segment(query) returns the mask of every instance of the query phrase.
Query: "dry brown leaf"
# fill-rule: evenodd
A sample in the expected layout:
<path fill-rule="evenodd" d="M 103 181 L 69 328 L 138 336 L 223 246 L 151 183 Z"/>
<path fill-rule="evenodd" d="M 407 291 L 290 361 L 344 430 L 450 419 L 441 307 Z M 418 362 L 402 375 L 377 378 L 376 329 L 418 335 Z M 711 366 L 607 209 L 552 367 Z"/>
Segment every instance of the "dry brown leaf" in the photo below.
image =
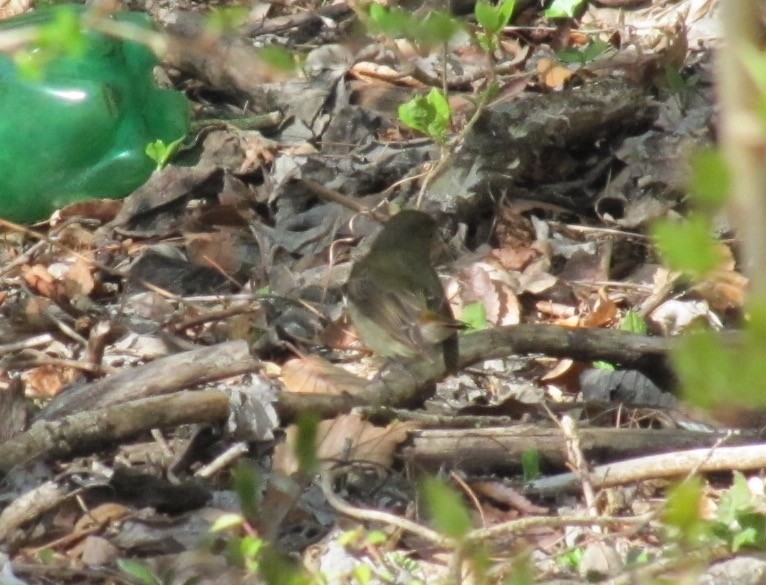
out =
<path fill-rule="evenodd" d="M 183 233 L 186 244 L 186 250 L 190 261 L 199 265 L 211 267 L 233 277 L 240 269 L 244 260 L 243 254 L 248 252 L 237 232 L 225 230 L 220 230 L 213 232 L 191 233 Z"/>
<path fill-rule="evenodd" d="M 46 267 L 40 264 L 36 264 L 31 266 L 23 266 L 21 271 L 24 279 L 30 289 L 45 297 L 51 298 L 56 291 L 55 279 L 48 271 Z"/>
<path fill-rule="evenodd" d="M 557 390 L 568 395 L 576 394 L 581 391 L 580 376 L 587 366 L 585 363 L 566 358 L 558 361 L 551 370 L 544 375 L 541 379 L 550 384 L 555 383 Z"/>
<path fill-rule="evenodd" d="M 72 223 L 62 228 L 58 235 L 58 241 L 65 246 L 71 249 L 83 253 L 87 253 L 94 247 L 95 237 L 93 230 L 87 229 L 78 223 Z"/>
<path fill-rule="evenodd" d="M 76 258 L 62 280 L 62 285 L 59 289 L 59 294 L 63 293 L 67 298 L 72 299 L 79 297 L 86 297 L 91 294 L 95 286 L 91 270 L 91 266 L 82 259 Z"/>
<path fill-rule="evenodd" d="M 21 14 L 31 7 L 33 3 L 33 0 L 0 0 L 0 20 L 4 20 Z"/>
<path fill-rule="evenodd" d="M 361 415 L 353 413 L 320 422 L 317 434 L 317 455 L 320 460 L 331 462 L 344 461 L 362 461 L 376 463 L 388 468 L 391 464 L 396 447 L 406 440 L 409 432 L 419 427 L 417 422 L 396 422 L 384 427 L 378 427 L 362 419 Z M 286 441 L 275 448 L 274 459 L 275 470 L 289 476 L 298 470 L 298 461 L 294 454 L 297 432 L 297 427 L 293 425 L 286 429 Z"/>
<path fill-rule="evenodd" d="M 732 309 L 738 309 L 743 306 L 746 298 L 749 281 L 746 276 L 732 270 L 717 270 L 712 273 L 706 279 L 694 286 L 692 290 L 704 298 L 713 310 L 719 312 L 725 312 Z"/>
<path fill-rule="evenodd" d="M 534 504 L 510 485 L 507 485 L 499 481 L 476 481 L 469 484 L 478 494 L 490 498 L 496 502 L 502 504 L 515 508 L 527 514 L 543 515 L 549 513 L 548 509 Z"/>
<path fill-rule="evenodd" d="M 502 267 L 508 270 L 522 270 L 541 255 L 539 251 L 529 248 L 522 248 L 518 249 L 510 248 L 492 249 L 492 257 L 496 259 Z"/>
<path fill-rule="evenodd" d="M 286 390 L 290 392 L 299 393 L 324 394 L 337 395 L 346 393 L 352 395 L 356 394 L 365 387 L 368 381 L 332 364 L 319 356 L 311 355 L 292 359 L 285 363 L 282 369 L 281 378 Z"/>
<path fill-rule="evenodd" d="M 60 210 L 54 215 L 55 221 L 50 222 L 54 225 L 70 218 L 77 217 L 100 220 L 104 224 L 114 219 L 122 208 L 124 202 L 122 200 L 104 199 L 91 199 L 84 201 L 76 202 L 66 206 Z"/>
<path fill-rule="evenodd" d="M 541 83 L 547 87 L 553 89 L 562 87 L 575 75 L 574 72 L 565 67 L 555 60 L 548 58 L 542 58 L 538 61 L 536 69 Z"/>
<path fill-rule="evenodd" d="M 447 293 L 456 315 L 460 316 L 464 306 L 474 302 L 481 302 L 485 308 L 488 322 L 493 325 L 498 326 L 519 324 L 521 317 L 521 310 L 516 291 L 516 284 L 508 271 L 501 269 L 486 261 L 475 262 L 459 271 L 457 279 L 449 279 L 446 289 Z"/>
<path fill-rule="evenodd" d="M 256 131 L 251 131 L 240 134 L 240 143 L 245 156 L 241 166 L 237 171 L 237 174 L 242 175 L 253 173 L 263 165 L 273 163 L 279 146 L 278 143 L 265 137 Z"/>
<path fill-rule="evenodd" d="M 615 302 L 608 298 L 603 291 L 599 291 L 599 294 L 595 302 L 594 308 L 585 315 L 581 317 L 581 326 L 588 328 L 600 328 L 607 327 L 615 323 L 619 315 L 618 307 Z"/>
<path fill-rule="evenodd" d="M 540 313 L 561 319 L 571 319 L 577 317 L 577 310 L 572 306 L 547 300 L 535 302 L 535 309 Z"/>
<path fill-rule="evenodd" d="M 116 503 L 105 503 L 90 510 L 79 518 L 74 527 L 74 531 L 79 532 L 85 531 L 95 527 L 103 526 L 111 522 L 120 520 L 127 516 L 130 511 L 126 506 Z"/>
<path fill-rule="evenodd" d="M 600 246 L 595 252 L 581 249 L 575 250 L 567 260 L 565 265 L 557 275 L 562 281 L 604 281 L 609 279 L 609 275 L 607 265 L 609 260 L 605 257 L 610 253 L 608 246 Z"/>
<path fill-rule="evenodd" d="M 42 365 L 27 370 L 21 374 L 21 378 L 25 385 L 26 395 L 30 397 L 51 397 L 56 395 L 67 385 L 80 378 L 81 374 L 78 369 L 57 365 Z"/>
<path fill-rule="evenodd" d="M 511 249 L 524 248 L 528 248 L 537 240 L 537 236 L 533 222 L 525 215 L 508 207 L 503 207 L 498 210 L 497 221 L 494 227 L 494 234 L 500 249 L 513 248 Z"/>

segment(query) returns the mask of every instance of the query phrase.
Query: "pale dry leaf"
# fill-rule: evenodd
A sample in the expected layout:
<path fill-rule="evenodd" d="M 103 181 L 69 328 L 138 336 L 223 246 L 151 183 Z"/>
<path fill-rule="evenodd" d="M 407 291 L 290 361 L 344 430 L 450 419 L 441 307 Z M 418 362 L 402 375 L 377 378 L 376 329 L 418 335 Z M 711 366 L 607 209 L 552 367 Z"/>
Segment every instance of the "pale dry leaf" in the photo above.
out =
<path fill-rule="evenodd" d="M 492 499 L 496 502 L 502 504 L 518 509 L 526 514 L 540 515 L 549 514 L 549 509 L 536 505 L 511 486 L 498 481 L 478 481 L 470 483 L 470 486 L 479 494 Z"/>
<path fill-rule="evenodd" d="M 74 527 L 74 532 L 80 532 L 106 525 L 111 522 L 115 522 L 124 518 L 130 513 L 130 509 L 123 505 L 116 503 L 106 503 L 88 510 L 88 513 L 81 516 L 76 523 Z"/>
<path fill-rule="evenodd" d="M 8 19 L 21 14 L 31 7 L 33 3 L 32 0 L 0 0 L 0 20 Z"/>
<path fill-rule="evenodd" d="M 551 89 L 562 88 L 575 74 L 574 72 L 565 67 L 555 60 L 547 58 L 541 58 L 537 63 L 536 70 L 539 78 L 542 84 Z"/>
<path fill-rule="evenodd" d="M 619 315 L 619 311 L 615 302 L 608 298 L 602 290 L 598 295 L 591 310 L 581 317 L 581 326 L 588 328 L 601 328 L 606 327 L 615 323 Z"/>
<path fill-rule="evenodd" d="M 48 365 L 43 365 L 28 369 L 21 374 L 21 378 L 24 383 L 26 395 L 30 397 L 44 397 L 48 398 L 56 395 L 67 385 L 80 378 L 81 374 L 76 368 Z"/>
<path fill-rule="evenodd" d="M 69 551 L 69 558 L 79 558 L 82 563 L 87 567 L 111 565 L 120 555 L 121 551 L 111 543 L 108 539 L 98 536 L 90 535 L 83 540 L 74 550 Z"/>
<path fill-rule="evenodd" d="M 79 223 L 72 223 L 61 228 L 58 234 L 58 241 L 66 247 L 83 253 L 87 253 L 93 248 L 95 241 L 94 231 L 86 229 Z"/>
<path fill-rule="evenodd" d="M 561 280 L 568 281 L 583 281 L 588 282 L 608 280 L 609 276 L 607 269 L 605 258 L 605 254 L 609 253 L 609 246 L 600 246 L 597 251 L 588 250 L 580 248 L 574 251 L 568 259 L 558 275 Z"/>
<path fill-rule="evenodd" d="M 95 285 L 92 274 L 91 265 L 79 258 L 76 258 L 62 279 L 62 285 L 58 291 L 64 294 L 67 298 L 72 299 L 89 296 L 95 288 Z"/>
<path fill-rule="evenodd" d="M 723 312 L 728 310 L 741 308 L 744 304 L 746 298 L 749 281 L 747 277 L 733 270 L 716 270 L 691 289 L 705 299 L 714 311 Z"/>
<path fill-rule="evenodd" d="M 356 394 L 368 384 L 367 380 L 357 376 L 315 355 L 310 355 L 292 359 L 285 363 L 282 369 L 281 378 L 285 388 L 288 392 L 301 393 L 338 395 L 343 394 Z"/>
<path fill-rule="evenodd" d="M 515 248 L 505 247 L 507 248 L 496 249 L 492 250 L 492 257 L 498 261 L 500 266 L 508 270 L 513 270 L 518 271 L 522 270 L 534 260 L 540 256 L 540 252 L 531 248 Z"/>
<path fill-rule="evenodd" d="M 56 289 L 54 276 L 50 274 L 47 268 L 39 263 L 31 266 L 23 266 L 21 271 L 23 277 L 29 288 L 43 296 L 48 298 L 52 297 Z"/>
<path fill-rule="evenodd" d="M 478 261 L 458 271 L 457 286 L 448 282 L 447 290 L 450 300 L 456 307 L 456 314 L 460 315 L 464 306 L 474 302 L 481 302 L 485 309 L 488 323 L 497 326 L 519 324 L 521 317 L 521 309 L 516 293 L 516 284 L 511 273 L 499 267 L 488 261 Z"/>
<path fill-rule="evenodd" d="M 688 329 L 692 323 L 699 321 L 706 323 L 715 330 L 721 330 L 723 326 L 718 316 L 710 310 L 708 303 L 704 301 L 689 300 L 685 301 L 672 299 L 663 303 L 650 314 L 649 320 L 656 324 L 665 336 L 677 335 Z"/>
<path fill-rule="evenodd" d="M 238 176 L 252 173 L 259 169 L 262 165 L 271 163 L 274 161 L 278 147 L 278 143 L 272 140 L 266 138 L 257 131 L 241 132 L 239 136 L 241 147 L 244 153 L 244 159 L 241 166 L 237 171 Z"/>
<path fill-rule="evenodd" d="M 550 381 L 555 380 L 564 376 L 569 372 L 575 363 L 573 359 L 569 358 L 565 358 L 557 361 L 554 367 L 541 377 L 541 380 L 546 381 Z"/>
<path fill-rule="evenodd" d="M 526 271 L 518 275 L 518 286 L 517 290 L 520 293 L 524 292 L 532 294 L 539 294 L 553 287 L 558 281 L 557 277 L 545 271 Z"/>
<path fill-rule="evenodd" d="M 396 422 L 384 427 L 376 426 L 366 421 L 356 412 L 320 422 L 317 434 L 317 455 L 319 459 L 331 463 L 336 462 L 362 461 L 376 463 L 388 468 L 391 464 L 396 447 L 407 439 L 409 432 L 419 427 L 417 422 Z M 290 475 L 298 470 L 298 461 L 294 454 L 297 434 L 297 426 L 292 425 L 285 430 L 286 441 L 279 445 L 274 454 L 274 467 L 283 474 Z"/>
<path fill-rule="evenodd" d="M 70 204 L 57 211 L 52 220 L 50 225 L 55 226 L 75 217 L 100 220 L 103 223 L 107 223 L 115 218 L 122 208 L 123 204 L 123 200 L 103 199 L 88 199 L 90 200 L 81 201 Z"/>
<path fill-rule="evenodd" d="M 212 232 L 183 233 L 186 247 L 186 251 L 190 261 L 198 265 L 211 267 L 222 272 L 227 275 L 232 276 L 240 270 L 244 260 L 243 255 L 248 252 L 238 233 L 230 230 L 220 230 Z"/>

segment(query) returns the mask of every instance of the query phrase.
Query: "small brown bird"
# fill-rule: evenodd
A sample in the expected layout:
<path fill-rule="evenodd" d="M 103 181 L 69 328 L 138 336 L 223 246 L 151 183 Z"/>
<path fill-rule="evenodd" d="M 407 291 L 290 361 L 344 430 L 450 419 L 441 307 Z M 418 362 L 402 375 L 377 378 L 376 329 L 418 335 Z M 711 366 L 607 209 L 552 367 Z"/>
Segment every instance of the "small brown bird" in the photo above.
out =
<path fill-rule="evenodd" d="M 455 320 L 445 296 L 441 282 L 430 260 L 430 254 L 437 232 L 437 225 L 434 219 L 426 213 L 414 210 L 404 210 L 390 219 L 375 239 L 368 254 L 353 265 L 346 288 L 346 295 L 351 319 L 365 344 L 383 357 L 411 359 L 420 356 L 442 358 L 448 372 L 456 373 L 458 365 L 458 349 L 457 330 L 464 325 Z"/>

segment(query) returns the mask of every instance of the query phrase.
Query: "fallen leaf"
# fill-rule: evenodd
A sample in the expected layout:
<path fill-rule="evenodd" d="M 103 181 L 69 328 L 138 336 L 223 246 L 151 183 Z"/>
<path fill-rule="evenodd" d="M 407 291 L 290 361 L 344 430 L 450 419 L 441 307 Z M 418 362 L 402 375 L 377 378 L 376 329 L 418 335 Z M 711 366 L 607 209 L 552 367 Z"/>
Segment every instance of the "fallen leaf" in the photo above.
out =
<path fill-rule="evenodd" d="M 353 413 L 320 422 L 317 434 L 317 455 L 320 460 L 330 462 L 339 462 L 361 461 L 377 463 L 386 468 L 391 465 L 396 447 L 407 439 L 409 432 L 419 427 L 417 422 L 396 422 L 382 428 L 362 419 L 361 414 Z M 292 425 L 285 431 L 286 441 L 278 445 L 274 454 L 274 469 L 286 475 L 291 475 L 298 470 L 298 460 L 294 454 L 298 426 Z"/>
<path fill-rule="evenodd" d="M 67 385 L 80 378 L 81 374 L 79 370 L 69 367 L 47 365 L 43 365 L 28 369 L 21 374 L 21 378 L 24 383 L 27 396 L 35 398 L 42 397 L 48 398 L 56 395 Z"/>
<path fill-rule="evenodd" d="M 319 356 L 313 355 L 309 355 L 292 359 L 285 363 L 282 369 L 281 378 L 286 390 L 295 393 L 322 394 L 338 395 L 346 393 L 352 395 L 356 394 L 368 384 L 368 380 L 352 374 L 344 369 L 334 365 Z"/>
<path fill-rule="evenodd" d="M 541 83 L 547 87 L 553 89 L 561 88 L 576 74 L 553 59 L 545 58 L 541 58 L 537 63 L 536 69 Z"/>

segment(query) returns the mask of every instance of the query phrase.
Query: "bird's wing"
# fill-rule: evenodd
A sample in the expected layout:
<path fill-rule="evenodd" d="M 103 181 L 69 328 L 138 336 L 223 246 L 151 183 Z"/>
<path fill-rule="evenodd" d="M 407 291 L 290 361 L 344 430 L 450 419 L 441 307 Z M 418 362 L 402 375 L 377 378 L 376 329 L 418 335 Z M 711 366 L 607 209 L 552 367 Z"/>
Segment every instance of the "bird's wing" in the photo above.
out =
<path fill-rule="evenodd" d="M 372 278 L 363 273 L 360 277 L 351 279 L 347 285 L 349 294 L 355 298 L 364 298 L 369 300 L 357 308 L 362 314 L 385 329 L 392 337 L 415 350 L 423 350 L 423 344 L 417 333 L 418 324 L 422 317 L 423 307 L 429 306 L 424 291 L 414 288 L 402 287 L 395 291 L 381 285 Z"/>

